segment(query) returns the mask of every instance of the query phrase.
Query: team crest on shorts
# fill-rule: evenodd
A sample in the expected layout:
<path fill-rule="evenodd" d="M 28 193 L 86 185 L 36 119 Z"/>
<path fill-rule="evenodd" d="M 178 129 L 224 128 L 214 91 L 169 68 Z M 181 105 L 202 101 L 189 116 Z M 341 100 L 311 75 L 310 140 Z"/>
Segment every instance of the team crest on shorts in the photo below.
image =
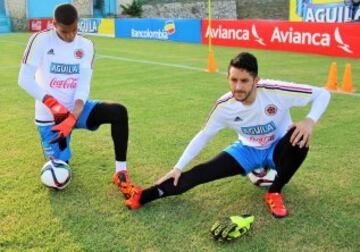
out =
<path fill-rule="evenodd" d="M 270 104 L 265 107 L 265 112 L 268 116 L 272 116 L 276 114 L 278 109 L 276 105 L 272 104 Z"/>
<path fill-rule="evenodd" d="M 80 59 L 83 58 L 84 54 L 84 51 L 81 49 L 77 49 L 76 51 L 75 49 L 74 55 L 76 59 Z"/>

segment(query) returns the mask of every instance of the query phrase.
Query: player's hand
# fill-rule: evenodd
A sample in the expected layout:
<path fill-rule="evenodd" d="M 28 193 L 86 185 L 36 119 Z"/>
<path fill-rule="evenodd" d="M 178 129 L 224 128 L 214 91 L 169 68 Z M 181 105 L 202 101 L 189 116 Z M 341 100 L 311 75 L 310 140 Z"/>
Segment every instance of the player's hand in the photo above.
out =
<path fill-rule="evenodd" d="M 51 144 L 59 142 L 67 137 L 71 132 L 76 123 L 76 119 L 73 114 L 69 113 L 68 117 L 63 121 L 60 124 L 56 125 L 50 129 L 54 132 L 58 132 L 58 134 L 56 138 L 51 140 L 50 143 Z"/>
<path fill-rule="evenodd" d="M 178 181 L 181 175 L 181 170 L 176 168 L 174 168 L 164 176 L 158 180 L 155 184 L 158 185 L 171 178 L 175 179 L 174 180 L 173 184 L 175 185 L 173 186 L 177 186 Z"/>
<path fill-rule="evenodd" d="M 295 128 L 290 138 L 290 142 L 294 147 L 297 143 L 298 144 L 300 148 L 307 147 L 309 147 L 309 143 L 312 133 L 315 122 L 313 120 L 309 118 L 305 118 L 305 119 L 299 122 L 293 124 L 289 126 L 289 131 L 293 128 Z"/>
<path fill-rule="evenodd" d="M 222 219 L 216 222 L 215 223 L 211 228 L 210 232 L 214 239 L 218 240 L 219 241 L 226 241 L 241 237 L 242 236 L 247 232 L 250 230 L 251 224 L 252 224 L 254 220 L 254 216 L 250 215 L 243 215 L 241 216 L 233 216 L 225 218 Z"/>
<path fill-rule="evenodd" d="M 42 102 L 48 107 L 53 115 L 55 123 L 56 124 L 58 124 L 67 118 L 69 111 L 53 97 L 49 95 L 46 95 L 43 100 Z"/>

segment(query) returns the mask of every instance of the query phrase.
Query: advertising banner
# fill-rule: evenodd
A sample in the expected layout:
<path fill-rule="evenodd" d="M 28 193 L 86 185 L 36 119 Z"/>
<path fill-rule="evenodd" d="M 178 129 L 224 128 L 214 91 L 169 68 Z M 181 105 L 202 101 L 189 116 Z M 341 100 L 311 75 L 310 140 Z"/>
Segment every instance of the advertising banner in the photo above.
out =
<path fill-rule="evenodd" d="M 54 21 L 51 19 L 29 19 L 28 22 L 28 31 L 33 32 L 37 32 L 48 29 L 53 27 L 52 22 Z"/>
<path fill-rule="evenodd" d="M 360 31 L 360 24 L 354 23 L 338 23 L 334 24 L 324 23 L 314 23 L 298 22 L 254 20 L 213 20 L 211 32 L 208 28 L 208 21 L 203 19 L 202 28 L 202 43 L 207 45 L 209 36 L 212 33 L 212 43 L 216 45 L 264 49 L 312 53 L 335 56 L 339 56 L 356 58 L 360 58 L 360 33 L 355 31 Z"/>
<path fill-rule="evenodd" d="M 111 37 L 115 37 L 115 19 L 109 18 L 80 18 L 78 27 L 78 31 L 85 34 L 90 35 L 104 36 Z"/>
<path fill-rule="evenodd" d="M 131 19 L 116 19 L 116 37 L 121 38 L 147 39 L 154 40 L 175 41 L 182 42 L 197 43 L 201 43 L 201 38 L 200 34 L 201 26 L 201 20 L 199 19 Z"/>
<path fill-rule="evenodd" d="M 317 22 L 337 23 L 346 22 L 360 22 L 360 7 L 359 9 L 360 1 L 358 0 L 346 0 L 348 1 L 340 0 L 290 0 L 289 20 L 292 21 Z"/>

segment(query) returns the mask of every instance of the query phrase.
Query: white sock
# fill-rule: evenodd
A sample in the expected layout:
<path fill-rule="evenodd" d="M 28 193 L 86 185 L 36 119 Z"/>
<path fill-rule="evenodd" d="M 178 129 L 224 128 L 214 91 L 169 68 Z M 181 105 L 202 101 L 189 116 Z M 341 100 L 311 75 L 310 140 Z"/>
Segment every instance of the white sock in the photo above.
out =
<path fill-rule="evenodd" d="M 122 171 L 126 171 L 126 161 L 116 161 L 116 172 Z"/>

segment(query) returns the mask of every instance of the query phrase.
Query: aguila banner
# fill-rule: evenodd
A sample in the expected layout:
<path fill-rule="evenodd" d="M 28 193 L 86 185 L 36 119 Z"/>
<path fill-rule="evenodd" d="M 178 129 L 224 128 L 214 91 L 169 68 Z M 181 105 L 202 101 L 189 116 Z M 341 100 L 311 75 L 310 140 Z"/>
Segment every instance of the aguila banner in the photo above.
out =
<path fill-rule="evenodd" d="M 253 20 L 212 20 L 211 24 L 212 26 L 210 31 L 207 20 L 202 20 L 202 43 L 207 45 L 209 36 L 212 33 L 212 44 L 224 46 L 245 47 L 264 49 L 309 53 L 356 58 L 360 58 L 360 24 L 354 23 L 312 23 L 300 22 Z"/>
<path fill-rule="evenodd" d="M 289 20 L 292 21 L 317 22 L 327 22 L 331 23 L 338 22 L 360 22 L 360 0 L 295 0 L 290 0 L 289 8 Z"/>

